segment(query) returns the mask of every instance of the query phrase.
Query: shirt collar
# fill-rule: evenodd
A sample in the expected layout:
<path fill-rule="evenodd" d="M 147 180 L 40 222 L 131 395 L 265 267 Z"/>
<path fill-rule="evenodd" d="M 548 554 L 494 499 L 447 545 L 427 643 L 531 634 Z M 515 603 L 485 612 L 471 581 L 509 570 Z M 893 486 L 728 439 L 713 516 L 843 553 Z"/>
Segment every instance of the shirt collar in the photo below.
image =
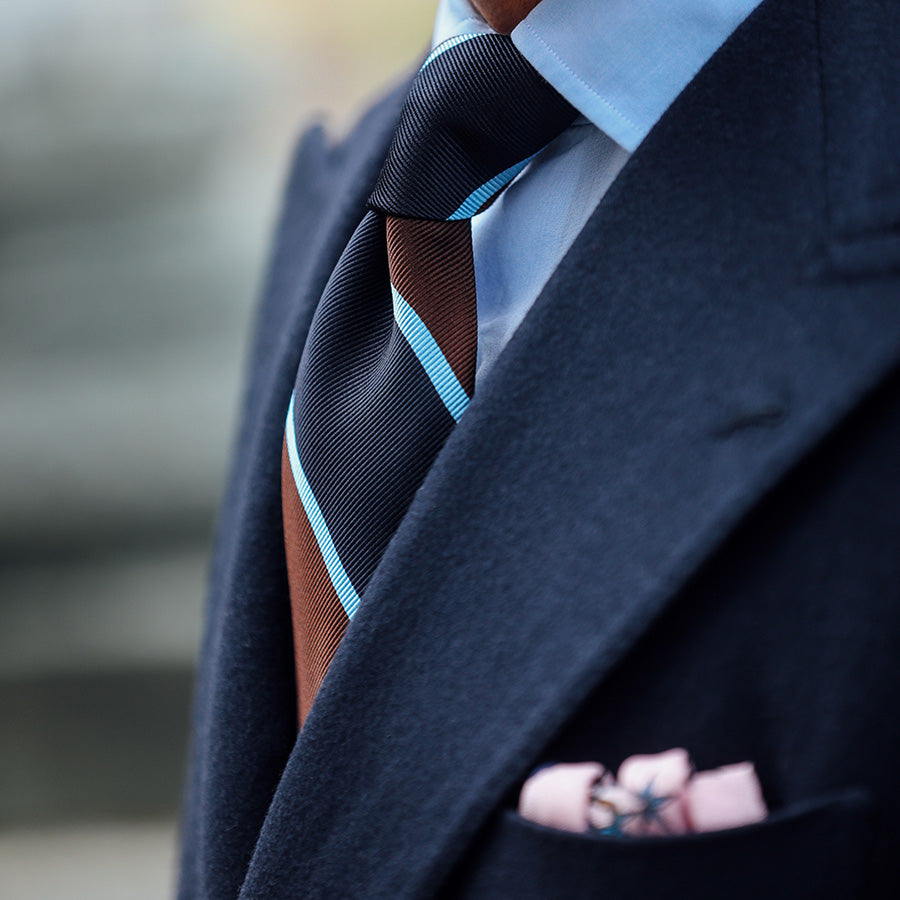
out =
<path fill-rule="evenodd" d="M 591 122 L 632 153 L 687 84 L 761 0 L 542 0 L 511 34 L 516 47 L 544 78 Z M 467 0 L 440 0 L 434 32 L 435 44 L 461 33 L 488 33 L 492 31 Z"/>

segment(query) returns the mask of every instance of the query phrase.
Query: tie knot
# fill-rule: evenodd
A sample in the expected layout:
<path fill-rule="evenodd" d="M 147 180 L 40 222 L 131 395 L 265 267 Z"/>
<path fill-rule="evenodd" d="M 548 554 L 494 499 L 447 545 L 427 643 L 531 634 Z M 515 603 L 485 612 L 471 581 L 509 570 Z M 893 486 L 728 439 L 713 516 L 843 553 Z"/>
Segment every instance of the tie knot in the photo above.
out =
<path fill-rule="evenodd" d="M 417 75 L 405 105 L 388 156 L 369 202 L 370 208 L 395 216 L 436 220 L 468 219 L 491 203 L 537 152 L 572 122 L 577 112 L 525 60 L 508 36 L 489 34 L 456 36 L 435 48 Z"/>

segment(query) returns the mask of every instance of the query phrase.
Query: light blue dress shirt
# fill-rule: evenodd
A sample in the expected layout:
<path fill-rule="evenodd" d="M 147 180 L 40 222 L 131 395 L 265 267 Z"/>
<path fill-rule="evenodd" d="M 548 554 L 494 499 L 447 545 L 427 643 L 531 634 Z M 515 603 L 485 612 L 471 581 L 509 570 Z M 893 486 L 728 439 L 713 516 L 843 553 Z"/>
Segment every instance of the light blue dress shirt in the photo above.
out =
<path fill-rule="evenodd" d="M 471 220 L 478 307 L 478 385 L 517 328 L 587 220 L 633 152 L 686 85 L 761 0 L 542 0 L 510 35 L 519 51 L 582 115 L 535 158 L 491 207 Z M 492 31 L 467 0 L 441 0 L 436 18 L 433 46 L 459 34 Z"/>

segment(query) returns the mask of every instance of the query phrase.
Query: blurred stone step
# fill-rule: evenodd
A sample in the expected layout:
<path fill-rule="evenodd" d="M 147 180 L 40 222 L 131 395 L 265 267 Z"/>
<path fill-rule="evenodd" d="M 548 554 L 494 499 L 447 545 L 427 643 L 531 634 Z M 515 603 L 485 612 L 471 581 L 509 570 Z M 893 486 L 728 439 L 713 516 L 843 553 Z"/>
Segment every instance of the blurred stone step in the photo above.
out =
<path fill-rule="evenodd" d="M 0 827 L 5 829 L 62 822 L 174 817 L 178 811 L 186 755 L 191 689 L 194 674 L 190 668 L 133 669 L 57 672 L 0 680 Z"/>
<path fill-rule="evenodd" d="M 207 560 L 206 540 L 185 546 L 146 548 L 130 555 L 59 560 L 46 559 L 22 566 L 0 566 L 0 682 L 58 673 L 62 682 L 74 672 L 117 671 L 130 668 L 183 670 L 193 666 L 199 642 Z"/>
<path fill-rule="evenodd" d="M 208 531 L 218 499 L 232 436 L 239 366 L 220 344 L 157 349 L 127 358 L 87 357 L 76 364 L 3 366 L 4 383 L 0 390 L 0 470 L 0 558 L 16 560 L 16 552 L 36 551 L 52 555 L 56 549 L 114 546 L 119 536 L 130 532 L 158 542 L 171 529 L 172 535 L 201 534 Z"/>
<path fill-rule="evenodd" d="M 182 785 L 195 657 L 199 641 L 207 557 L 205 544 L 184 548 L 159 548 L 128 557 L 63 560 L 0 569 L 0 826 L 19 826 L 64 821 L 176 815 Z"/>
<path fill-rule="evenodd" d="M 121 822 L 0 832 L 0 900 L 146 900 L 168 900 L 174 895 L 176 826 L 170 819 L 145 823 Z"/>

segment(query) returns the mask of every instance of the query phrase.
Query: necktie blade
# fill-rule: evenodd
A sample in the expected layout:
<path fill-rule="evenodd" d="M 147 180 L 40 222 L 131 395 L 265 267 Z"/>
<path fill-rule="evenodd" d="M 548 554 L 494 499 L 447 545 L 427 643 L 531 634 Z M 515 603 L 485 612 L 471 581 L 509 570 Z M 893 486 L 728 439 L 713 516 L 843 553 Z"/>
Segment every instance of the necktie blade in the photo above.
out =
<path fill-rule="evenodd" d="M 307 714 L 345 630 L 362 601 L 368 583 L 415 494 L 474 392 L 477 349 L 477 309 L 470 218 L 496 198 L 539 150 L 571 122 L 576 112 L 519 55 L 508 36 L 478 35 L 448 42 L 430 56 L 416 79 L 367 212 L 330 277 L 313 320 L 299 368 L 286 423 L 282 467 L 282 501 L 286 556 L 294 632 L 300 724 Z"/>

